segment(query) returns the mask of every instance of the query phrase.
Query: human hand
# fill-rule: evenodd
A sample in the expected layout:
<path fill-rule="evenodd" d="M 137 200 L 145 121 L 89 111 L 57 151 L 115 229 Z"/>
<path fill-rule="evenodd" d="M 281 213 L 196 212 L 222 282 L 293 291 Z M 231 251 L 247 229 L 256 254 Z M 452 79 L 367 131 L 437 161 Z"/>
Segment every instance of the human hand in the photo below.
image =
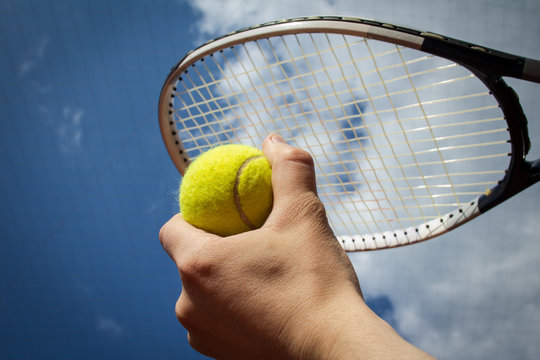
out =
<path fill-rule="evenodd" d="M 317 196 L 313 160 L 307 152 L 289 146 L 278 135 L 271 135 L 264 141 L 263 150 L 272 168 L 274 203 L 272 212 L 262 228 L 226 238 L 207 233 L 188 224 L 177 214 L 160 230 L 160 241 L 179 269 L 182 282 L 182 291 L 175 308 L 178 319 L 188 331 L 189 342 L 194 349 L 211 357 L 227 359 L 299 359 L 360 358 L 376 354 L 377 346 L 389 355 L 399 345 L 410 351 L 416 349 L 406 343 L 365 305 L 355 272 L 347 256 L 335 238 L 327 220 L 324 208 Z M 406 352 L 400 351 L 401 359 Z"/>

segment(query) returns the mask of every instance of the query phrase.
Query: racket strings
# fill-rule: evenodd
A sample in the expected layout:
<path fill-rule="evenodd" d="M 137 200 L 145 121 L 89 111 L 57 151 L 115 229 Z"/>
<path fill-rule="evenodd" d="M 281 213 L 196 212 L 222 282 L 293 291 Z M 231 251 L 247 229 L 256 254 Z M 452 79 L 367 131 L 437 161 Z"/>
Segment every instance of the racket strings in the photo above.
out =
<path fill-rule="evenodd" d="M 340 172 L 339 169 L 347 169 L 344 163 L 344 159 L 341 157 L 342 152 L 346 154 L 351 150 L 351 145 L 348 137 L 346 135 L 345 139 L 345 143 L 340 142 L 338 146 L 347 144 L 342 148 L 347 149 L 344 151 L 336 152 L 335 155 L 339 162 L 337 168 L 333 167 L 333 174 L 339 174 L 339 176 L 335 177 L 339 182 L 338 188 L 347 188 L 344 184 L 344 180 L 349 186 L 349 191 L 357 193 L 363 209 L 367 209 L 367 211 L 361 211 L 356 202 L 349 204 L 349 207 L 356 213 L 361 214 L 360 217 L 362 222 L 367 225 L 371 223 L 377 224 L 376 217 L 373 213 L 372 206 L 368 206 L 364 194 L 359 193 L 355 182 L 351 176 L 351 172 L 347 171 L 344 173 Z M 333 118 L 335 122 L 340 122 L 334 112 L 330 106 L 328 101 L 325 97 L 325 106 L 330 109 L 331 118 Z M 324 61 L 321 54 L 318 59 L 323 67 L 326 78 L 330 79 L 329 71 L 324 65 Z M 347 116 L 344 128 L 354 129 L 352 123 L 353 119 Z M 312 77 L 317 81 L 315 73 L 309 61 L 306 61 Z M 343 80 L 347 86 L 347 90 L 351 93 L 350 87 L 346 80 L 346 76 L 344 76 L 343 71 L 340 71 Z M 366 193 L 371 194 L 374 190 L 370 182 L 365 183 L 369 192 Z M 315 50 L 318 51 L 317 45 L 311 33 L 309 36 Z M 347 114 L 342 101 L 339 101 L 340 110 L 342 110 L 344 114 Z M 332 184 L 332 180 L 327 177 L 321 183 L 328 183 Z M 355 105 L 355 109 L 361 117 L 361 112 L 356 103 Z M 357 137 L 357 134 L 355 130 L 350 137 L 351 139 Z M 341 197 L 338 197 L 341 201 L 339 205 L 343 208 L 344 204 Z M 333 86 L 332 87 L 333 94 L 337 94 L 337 89 Z M 358 167 L 358 160 L 354 157 L 354 165 Z M 362 142 L 358 142 L 361 148 L 365 147 Z M 320 85 L 318 85 L 319 91 L 324 94 Z M 346 224 L 341 221 L 341 226 L 346 226 Z M 325 125 L 325 132 L 328 133 L 328 129 Z M 331 51 L 335 58 L 335 51 Z M 381 206 L 376 199 L 377 206 Z M 366 220 L 365 216 L 369 216 L 369 220 Z M 368 163 L 370 163 L 371 159 L 367 159 Z M 328 38 L 326 37 L 327 43 L 329 44 Z M 298 37 L 296 39 L 297 43 L 299 43 Z M 377 227 L 378 232 L 382 230 Z M 298 47 L 302 48 L 300 43 Z M 336 98 L 340 100 L 340 96 Z M 332 203 L 332 201 L 328 201 L 327 202 Z M 339 60 L 337 62 L 339 66 Z M 342 70 L 341 66 L 339 69 Z"/>
<path fill-rule="evenodd" d="M 221 121 L 219 116 L 223 116 L 226 111 L 231 111 L 234 113 L 239 105 L 235 105 L 231 104 L 226 107 L 221 107 L 217 106 L 217 99 L 202 103 L 213 110 L 205 111 L 201 109 L 201 104 L 195 102 L 191 93 L 188 95 L 193 103 L 193 105 L 184 105 L 180 111 L 188 114 L 180 114 L 177 109 L 177 117 L 180 119 L 191 118 L 203 118 L 209 124 L 215 123 L 219 125 Z M 382 109 L 377 111 L 378 114 L 391 113 L 395 111 L 401 111 L 424 105 L 429 105 L 446 102 L 458 101 L 477 97 L 488 96 L 488 92 L 484 92 L 470 95 L 457 97 L 401 106 L 394 109 Z M 439 117 L 443 118 L 454 117 L 471 112 L 479 112 L 491 109 L 496 109 L 497 105 L 492 105 L 488 107 L 477 108 L 427 115 L 425 116 L 430 119 Z M 506 129 L 503 116 L 495 118 L 481 119 L 475 120 L 475 124 L 484 121 L 500 121 L 502 131 Z M 270 107 L 264 105 L 267 112 L 276 111 L 280 111 L 287 106 L 285 105 Z M 434 128 L 449 126 L 460 126 L 464 123 L 449 123 L 430 126 Z M 403 118 L 400 122 L 414 121 L 424 118 L 417 115 L 417 117 Z M 318 114 L 316 110 L 303 111 L 303 116 L 310 116 Z M 414 129 L 407 129 L 406 132 L 410 132 L 429 129 L 424 126 Z M 357 103 L 351 102 L 342 104 L 345 106 L 367 103 L 369 101 L 362 101 Z M 375 124 L 365 124 L 359 128 L 365 128 L 379 126 Z M 258 115 L 257 111 L 251 111 L 244 114 L 248 116 Z M 347 120 L 351 116 L 345 115 L 335 119 L 336 120 Z M 374 111 L 362 113 L 365 116 L 375 115 Z M 291 119 L 293 117 L 284 115 L 281 118 L 285 120 Z M 396 120 L 391 120 L 387 123 L 383 123 L 390 125 L 395 124 Z M 332 106 L 327 110 L 335 110 L 338 106 Z M 192 115 L 194 107 L 197 115 Z M 322 120 L 321 122 L 329 122 L 334 120 Z M 320 100 L 320 97 L 312 100 L 313 101 Z M 266 104 L 266 101 L 261 101 L 261 104 Z M 225 98 L 225 101 L 229 102 L 229 98 Z M 210 118 L 214 118 L 214 123 Z M 473 124 L 470 120 L 468 123 Z M 373 100 L 377 100 L 376 96 Z"/>
<path fill-rule="evenodd" d="M 452 191 L 457 207 L 461 207 L 461 204 L 451 177 L 448 172 L 444 157 L 442 156 L 441 149 L 439 145 L 439 140 L 435 135 L 430 123 L 427 119 L 427 114 L 421 101 L 413 80 L 403 58 L 403 56 L 398 47 L 398 53 L 401 60 L 404 65 L 403 68 L 406 74 L 418 104 L 420 112 L 423 118 L 426 119 L 426 129 L 428 129 L 433 140 L 434 148 L 422 151 L 416 151 L 414 157 L 416 162 L 416 156 L 429 152 L 436 152 L 440 160 L 446 175 L 446 181 L 448 181 L 448 185 L 443 186 L 447 187 Z M 422 169 L 423 167 L 417 163 L 417 168 L 425 185 L 416 188 L 418 189 L 422 188 L 428 190 L 428 198 L 431 198 L 432 204 L 440 218 L 441 214 L 439 211 L 440 207 L 435 202 L 436 199 L 434 195 L 431 191 L 432 187 L 428 185 L 427 181 L 424 176 Z M 402 125 L 401 128 L 404 133 L 404 136 L 410 144 L 407 133 Z M 409 146 L 409 150 L 413 151 L 412 146 Z M 447 147 L 450 149 L 455 149 L 455 147 Z M 419 209 L 423 209 L 421 205 Z M 428 220 L 425 218 L 424 222 Z"/>
<path fill-rule="evenodd" d="M 377 223 L 377 216 L 374 216 L 372 208 L 379 209 L 385 206 L 386 200 L 389 197 L 384 187 L 381 187 L 383 197 L 382 195 L 380 198 L 376 197 L 379 186 L 374 189 L 363 171 L 359 170 L 364 180 L 368 185 L 369 190 L 367 194 L 358 191 L 358 186 L 354 186 L 355 190 L 359 193 L 365 208 L 370 209 L 370 214 L 373 222 Z M 354 63 L 354 69 L 363 86 L 366 90 L 366 94 L 370 103 L 373 105 L 373 98 L 370 94 L 367 86 L 364 81 L 364 77 L 356 65 Z M 377 147 L 372 147 L 376 154 L 376 157 L 367 158 L 367 163 L 370 168 L 374 168 L 373 160 L 378 158 L 384 161 Z M 390 216 L 396 219 L 400 227 L 402 227 L 400 216 L 396 212 L 396 208 L 394 207 Z M 366 153 L 366 148 L 363 141 L 359 139 L 358 134 L 355 133 L 356 140 L 360 140 L 360 142 L 363 152 Z M 381 178 L 374 172 L 373 174 L 377 184 L 381 184 Z M 346 82 L 350 95 L 354 97 L 354 93 L 349 83 Z M 347 53 L 350 59 L 353 59 L 350 46 L 347 46 Z M 370 139 L 374 138 L 373 137 L 369 129 L 365 128 L 364 130 Z M 385 222 L 389 222 L 390 220 L 386 212 L 382 212 Z M 355 104 L 355 109 L 360 115 L 363 111 L 360 109 L 358 104 Z M 363 169 L 360 164 L 356 161 L 356 169 Z M 369 200 L 374 199 L 374 206 L 370 206 Z M 375 114 L 379 122 L 381 120 L 377 113 Z M 353 127 L 350 120 L 348 121 L 348 126 Z M 388 169 L 384 167 L 384 171 L 388 175 Z M 391 185 L 396 189 L 395 184 L 392 180 Z M 330 41 L 326 35 L 327 44 L 330 44 Z M 382 233 L 382 231 L 378 226 L 377 231 Z M 335 58 L 338 59 L 334 51 L 333 53 Z M 347 44 L 345 37 L 343 38 Z M 368 52 L 373 55 L 371 51 Z M 402 199 L 399 200 L 403 203 Z M 349 143 L 349 149 L 351 148 Z M 343 70 L 341 72 L 343 75 Z M 369 232 L 374 232 L 370 230 Z"/>
<path fill-rule="evenodd" d="M 309 61 L 309 58 L 320 56 L 327 52 L 331 52 L 333 50 L 345 47 L 348 45 L 337 46 L 337 47 L 316 52 L 306 53 L 304 51 L 300 57 L 295 57 L 291 54 L 291 58 L 284 60 L 280 60 L 277 58 L 272 62 L 268 62 L 263 66 L 258 66 L 253 63 L 253 66 L 248 69 L 244 68 L 244 71 L 238 71 L 234 74 L 230 74 L 219 80 L 219 81 L 226 80 L 227 78 L 231 79 L 237 76 L 248 76 L 253 73 L 275 69 L 277 69 L 292 62 L 301 61 Z M 288 79 L 292 80 L 296 80 L 307 75 L 299 73 L 295 76 L 288 76 Z M 393 49 L 376 55 L 377 56 L 383 56 L 397 51 Z M 370 59 L 370 57 L 366 57 L 350 61 L 348 64 L 359 61 L 364 61 Z M 316 69 L 313 74 L 318 75 L 316 74 L 324 72 L 324 69 Z M 281 79 L 276 82 L 276 86 L 286 81 L 287 80 Z M 246 50 L 246 55 L 250 54 L 250 50 L 245 49 L 245 44 L 240 45 Z M 208 85 L 216 84 L 216 82 L 209 82 Z M 257 42 L 256 46 L 260 48 L 260 42 Z M 329 69 L 336 68 L 336 65 L 329 67 Z M 365 42 L 365 40 L 357 41 L 355 43 Z M 205 84 L 198 86 L 203 88 L 207 85 Z M 390 67 L 399 66 L 398 63 Z M 419 61 L 422 59 L 417 59 L 413 61 Z M 193 89 L 194 91 L 197 87 L 196 85 Z"/>
<path fill-rule="evenodd" d="M 373 40 L 334 34 L 298 34 L 253 41 L 217 52 L 197 62 L 183 73 L 176 84 L 173 110 L 179 136 L 191 158 L 220 143 L 238 142 L 258 146 L 269 132 L 279 132 L 292 144 L 310 151 L 316 161 L 319 195 L 325 204 L 332 225 L 339 234 L 381 233 L 388 230 L 401 229 L 439 218 L 468 202 L 497 183 L 507 166 L 509 148 L 506 124 L 497 103 L 477 78 L 463 67 L 442 59 L 414 50 Z"/>
<path fill-rule="evenodd" d="M 208 101 L 201 100 L 202 103 L 193 100 L 193 102 L 186 102 L 183 110 L 187 110 L 191 107 L 198 107 L 202 104 L 208 105 L 208 110 L 199 114 L 202 116 L 223 110 L 221 107 L 210 106 L 221 100 L 226 100 L 232 96 L 246 95 L 239 90 L 238 92 L 224 93 L 224 95 L 215 97 Z M 196 92 L 204 99 L 201 94 L 201 90 L 203 89 L 210 93 L 209 88 L 214 85 L 218 87 L 224 81 L 234 80 L 235 76 L 231 77 L 227 76 L 221 80 L 211 83 L 207 83 L 203 86 L 195 87 L 186 89 L 185 92 L 176 93 L 181 97 L 189 92 Z M 473 75 L 463 77 L 445 80 L 444 83 L 435 83 L 422 86 L 417 89 L 425 89 L 442 85 L 455 81 L 460 81 L 470 79 Z M 412 89 L 405 89 L 387 94 L 378 95 L 373 97 L 373 100 L 378 100 L 387 96 L 400 95 L 414 90 Z M 355 92 L 372 87 L 383 85 L 383 81 L 364 85 L 361 88 L 357 88 L 351 89 Z M 280 86 L 285 82 L 282 80 L 275 80 L 274 82 L 266 85 Z M 421 105 L 417 103 L 411 103 L 413 104 L 403 105 L 399 110 Z M 269 110 L 276 110 L 287 106 L 283 104 L 276 104 L 274 108 L 269 108 Z M 470 94 L 466 96 L 470 98 L 476 96 L 485 96 L 486 92 L 476 94 Z M 439 102 L 448 102 L 459 99 L 446 98 L 437 100 Z M 259 99 L 264 102 L 272 99 L 272 95 L 269 96 Z M 326 86 L 331 85 L 330 80 L 319 84 L 321 86 Z M 337 96 L 342 95 L 349 90 L 345 90 L 336 92 Z M 263 86 L 256 86 L 251 90 L 256 91 L 261 90 Z M 322 95 L 312 98 L 312 100 L 319 100 L 324 99 Z M 426 75 L 427 71 L 414 74 L 412 76 Z M 388 82 L 402 80 L 403 76 L 398 78 L 388 80 Z M 314 85 L 305 87 L 306 90 L 312 90 L 316 87 Z M 283 96 L 294 95 L 294 92 L 284 92 Z M 230 109 L 241 106 L 235 103 L 230 105 Z M 350 102 L 348 105 L 356 103 L 366 103 L 367 100 L 356 102 Z M 434 69 L 428 71 L 431 72 L 438 70 L 444 70 L 444 68 Z M 389 111 L 393 111 L 393 109 L 381 110 L 378 112 Z M 347 80 L 344 78 L 337 79 L 337 81 L 342 81 Z M 444 112 L 438 116 L 445 116 Z M 290 80 L 297 80 L 301 77 L 299 77 Z"/>
<path fill-rule="evenodd" d="M 201 85 L 193 84 L 193 88 L 187 89 L 185 91 L 197 91 L 199 87 L 207 88 L 212 85 L 217 85 L 222 82 L 241 76 L 249 76 L 251 72 L 256 72 L 260 73 L 260 70 L 272 70 L 273 67 L 279 67 L 287 63 L 279 60 L 272 63 L 266 63 L 266 66 L 258 68 L 254 64 L 251 70 L 244 69 L 243 73 L 239 71 L 234 72 L 230 75 L 223 74 L 224 76 L 218 80 L 213 80 L 213 82 L 205 82 Z M 343 66 L 348 65 L 394 53 L 398 52 L 399 46 L 390 51 L 386 51 L 367 57 L 348 61 Z M 455 67 L 457 64 L 450 64 L 436 68 L 432 68 L 415 73 L 414 76 L 425 74 L 429 72 L 440 70 L 450 67 Z M 279 86 L 282 83 L 289 80 L 295 80 L 307 74 L 299 74 L 296 76 L 289 76 L 285 79 L 277 79 L 274 84 L 267 84 Z M 310 75 L 316 75 L 319 73 L 337 68 L 339 65 L 333 65 L 323 69 L 315 69 Z M 214 94 L 215 100 L 225 99 L 225 98 L 242 94 L 242 91 L 237 94 L 231 93 L 224 93 L 221 97 Z M 416 62 L 429 60 L 433 56 L 422 56 L 407 62 L 411 64 Z M 326 51 L 302 55 L 301 59 L 303 59 L 307 62 L 309 58 L 316 54 L 320 55 Z M 383 70 L 402 66 L 401 62 L 387 66 L 378 69 Z M 403 76 L 392 79 L 387 79 L 385 83 L 389 83 L 403 79 Z M 381 85 L 381 81 L 371 84 L 365 84 L 366 87 L 377 86 Z M 364 71 L 364 75 L 376 72 L 377 70 Z M 294 59 L 291 55 L 291 59 L 288 59 L 287 62 L 295 62 L 298 58 Z M 331 81 L 327 81 L 321 85 L 328 85 Z M 342 78 L 337 81 L 342 81 L 346 78 Z M 451 79 L 447 79 L 446 82 L 452 81 Z M 179 95 L 183 95 L 183 92 L 179 92 Z M 427 86 L 433 86 L 436 84 L 431 84 Z M 245 54 L 249 54 L 248 49 Z M 366 42 L 365 38 L 362 42 Z M 410 89 L 403 91 L 411 91 Z M 356 44 L 361 43 L 357 41 Z M 336 48 L 339 49 L 341 45 Z M 258 42 L 257 45 L 260 49 Z M 266 84 L 260 86 L 266 86 Z"/>
<path fill-rule="evenodd" d="M 396 156 L 396 149 L 390 139 L 390 135 L 386 128 L 381 120 L 382 114 L 376 114 L 377 122 L 381 124 L 384 137 L 384 143 L 388 145 L 389 154 L 388 159 L 393 159 L 404 178 L 405 189 L 407 189 L 404 193 L 399 191 L 391 173 L 391 166 L 386 160 L 382 162 L 386 173 L 391 181 L 391 187 L 392 193 L 397 194 L 398 203 L 394 205 L 388 200 L 384 203 L 389 205 L 398 220 L 398 224 L 399 228 L 405 228 L 401 220 L 408 220 L 414 218 L 410 212 L 403 195 L 413 191 L 410 180 L 406 177 L 404 168 L 399 157 Z M 372 55 L 372 60 L 378 79 L 380 79 L 389 104 L 400 131 L 403 132 L 403 126 L 400 121 L 399 114 L 392 100 L 392 96 L 389 93 L 388 88 L 382 76 L 382 69 L 378 68 L 377 60 L 373 55 L 373 51 L 370 46 L 366 44 L 367 51 Z M 423 221 L 426 221 L 425 215 L 417 197 L 411 196 L 411 202 L 414 201 L 414 207 L 418 212 Z M 425 183 L 424 176 L 418 166 L 415 154 L 412 151 L 410 143 L 407 140 L 406 145 L 411 153 L 420 173 L 420 177 Z M 372 107 L 376 108 L 373 97 L 366 88 L 366 93 L 370 101 Z M 405 215 L 400 215 L 396 212 L 402 209 L 405 210 Z M 385 192 L 385 199 L 393 198 Z M 382 157 L 378 148 L 376 151 L 379 158 Z M 370 142 L 374 142 L 374 137 L 370 134 Z M 380 179 L 377 178 L 378 186 L 382 185 Z M 365 77 L 358 73 L 360 80 Z M 361 80 L 363 84 L 365 80 Z M 438 212 L 438 208 L 434 209 Z"/>

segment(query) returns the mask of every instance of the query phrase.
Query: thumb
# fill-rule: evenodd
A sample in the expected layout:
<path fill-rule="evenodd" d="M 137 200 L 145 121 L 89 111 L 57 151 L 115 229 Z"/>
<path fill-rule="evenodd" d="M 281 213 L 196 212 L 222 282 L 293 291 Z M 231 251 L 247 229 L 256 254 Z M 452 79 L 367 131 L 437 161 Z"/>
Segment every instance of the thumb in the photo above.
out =
<path fill-rule="evenodd" d="M 270 164 L 272 171 L 272 184 L 274 188 L 274 195 L 278 200 L 283 196 L 301 192 L 311 192 L 316 194 L 316 186 L 314 164 L 312 157 L 307 151 L 288 145 L 280 135 L 276 134 L 270 134 L 265 140 L 263 144 L 263 151 Z"/>
<path fill-rule="evenodd" d="M 322 207 L 317 196 L 314 163 L 312 156 L 306 151 L 294 147 L 287 144 L 281 136 L 276 134 L 270 134 L 263 143 L 263 151 L 270 164 L 272 171 L 272 183 L 274 198 L 274 207 L 273 212 L 277 209 L 279 213 L 284 210 L 288 210 L 284 215 L 292 216 L 297 215 L 291 211 L 300 210 L 311 205 Z"/>

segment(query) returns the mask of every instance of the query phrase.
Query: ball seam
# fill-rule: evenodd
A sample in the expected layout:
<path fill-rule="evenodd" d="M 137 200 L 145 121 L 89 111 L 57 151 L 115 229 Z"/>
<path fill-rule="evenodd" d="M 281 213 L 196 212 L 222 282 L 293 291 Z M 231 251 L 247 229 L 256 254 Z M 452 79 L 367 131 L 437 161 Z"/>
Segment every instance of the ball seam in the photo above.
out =
<path fill-rule="evenodd" d="M 237 172 L 234 184 L 233 192 L 235 205 L 240 216 L 242 221 L 252 230 L 255 230 L 256 228 L 249 219 L 243 210 L 240 197 L 239 188 L 240 182 L 240 178 L 245 167 L 252 161 L 264 157 L 264 155 L 255 155 L 246 159 L 241 165 Z"/>

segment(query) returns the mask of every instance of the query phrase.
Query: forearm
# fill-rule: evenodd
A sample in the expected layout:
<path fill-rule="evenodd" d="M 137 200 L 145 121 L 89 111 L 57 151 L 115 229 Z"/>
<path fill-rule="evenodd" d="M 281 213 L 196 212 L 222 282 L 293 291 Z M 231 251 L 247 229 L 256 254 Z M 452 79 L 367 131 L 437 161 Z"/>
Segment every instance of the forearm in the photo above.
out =
<path fill-rule="evenodd" d="M 343 335 L 334 347 L 333 352 L 326 359 L 363 359 L 398 359 L 402 360 L 411 359 L 432 359 L 431 356 L 407 342 L 385 321 L 373 314 L 373 318 L 369 320 L 369 315 L 365 315 L 361 323 L 345 330 Z"/>
<path fill-rule="evenodd" d="M 336 299 L 336 305 L 327 307 L 323 312 L 328 312 L 314 316 L 314 323 L 306 324 L 306 335 L 310 340 L 304 340 L 304 348 L 298 358 L 306 359 L 337 360 L 348 359 L 352 360 L 369 359 L 433 359 L 429 355 L 404 340 L 389 324 L 379 317 L 369 308 L 358 294 L 352 292 L 348 295 L 342 295 L 341 299 Z"/>

